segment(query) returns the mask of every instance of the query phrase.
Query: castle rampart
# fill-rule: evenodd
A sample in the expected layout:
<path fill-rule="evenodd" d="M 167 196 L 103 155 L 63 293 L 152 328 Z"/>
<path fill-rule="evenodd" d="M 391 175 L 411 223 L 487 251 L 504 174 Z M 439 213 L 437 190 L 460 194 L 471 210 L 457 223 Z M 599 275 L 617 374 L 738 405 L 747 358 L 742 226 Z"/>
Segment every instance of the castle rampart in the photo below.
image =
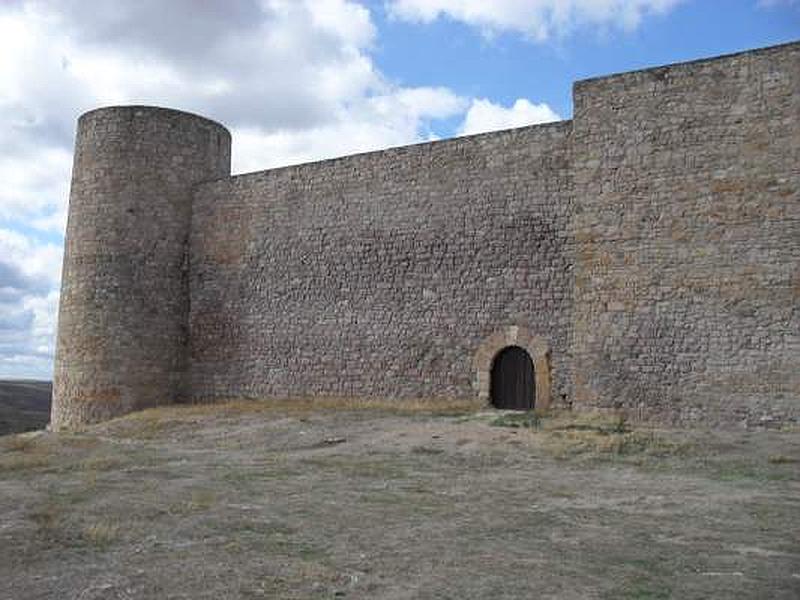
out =
<path fill-rule="evenodd" d="M 137 107 L 102 109 L 81 117 L 77 139 L 57 352 L 53 422 L 58 427 L 99 420 L 162 402 L 311 396 L 452 397 L 492 400 L 490 371 L 503 348 L 514 345 L 528 355 L 534 375 L 530 404 L 617 407 L 635 416 L 716 424 L 798 419 L 800 407 L 800 43 L 589 80 L 576 84 L 574 120 L 456 139 L 229 177 L 229 136 L 222 126 L 185 113 Z"/>
<path fill-rule="evenodd" d="M 569 155 L 570 121 L 408 147 L 234 177 L 199 186 L 193 211 L 191 280 L 192 382 L 198 395 L 206 398 L 364 395 L 388 397 L 469 397 L 475 394 L 473 357 L 484 338 L 507 324 L 519 325 L 549 339 L 556 395 L 567 394 L 571 384 L 568 351 L 572 311 L 571 250 L 567 232 L 572 203 Z"/>

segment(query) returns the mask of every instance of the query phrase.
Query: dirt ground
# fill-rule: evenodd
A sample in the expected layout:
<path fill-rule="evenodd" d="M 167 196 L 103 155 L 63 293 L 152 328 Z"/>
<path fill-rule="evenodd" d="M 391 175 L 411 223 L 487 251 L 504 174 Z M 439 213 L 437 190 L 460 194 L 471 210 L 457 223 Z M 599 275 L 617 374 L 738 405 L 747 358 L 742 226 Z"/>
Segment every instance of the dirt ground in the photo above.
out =
<path fill-rule="evenodd" d="M 617 417 L 590 415 L 547 417 L 419 406 L 400 412 L 379 406 L 275 406 L 235 403 L 224 408 L 192 407 L 150 410 L 75 434 L 30 433 L 0 438 L 0 599 L 387 598 L 687 599 L 714 598 L 798 599 L 800 590 L 800 431 L 715 432 L 633 429 Z"/>

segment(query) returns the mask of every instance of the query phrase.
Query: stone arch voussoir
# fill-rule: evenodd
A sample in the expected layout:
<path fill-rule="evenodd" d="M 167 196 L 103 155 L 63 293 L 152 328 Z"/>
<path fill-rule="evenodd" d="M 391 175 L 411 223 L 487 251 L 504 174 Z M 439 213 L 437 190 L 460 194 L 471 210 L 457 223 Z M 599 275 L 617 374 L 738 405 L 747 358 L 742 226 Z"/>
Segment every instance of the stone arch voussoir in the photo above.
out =
<path fill-rule="evenodd" d="M 526 328 L 512 325 L 503 327 L 484 339 L 473 358 L 473 367 L 475 375 L 474 383 L 479 399 L 486 404 L 490 404 L 490 390 L 491 370 L 494 359 L 500 351 L 509 346 L 518 346 L 527 351 L 533 361 L 536 393 L 536 410 L 545 410 L 550 406 L 551 402 L 550 348 L 546 340 L 539 336 L 535 335 Z"/>

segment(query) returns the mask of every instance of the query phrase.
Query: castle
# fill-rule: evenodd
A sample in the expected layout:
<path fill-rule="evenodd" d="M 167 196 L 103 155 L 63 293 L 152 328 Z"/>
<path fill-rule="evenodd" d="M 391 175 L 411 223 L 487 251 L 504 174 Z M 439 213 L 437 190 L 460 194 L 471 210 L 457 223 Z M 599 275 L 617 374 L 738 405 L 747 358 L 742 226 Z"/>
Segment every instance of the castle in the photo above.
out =
<path fill-rule="evenodd" d="M 800 42 L 715 58 L 576 82 L 573 120 L 423 144 L 234 176 L 230 176 L 230 135 L 223 126 L 202 117 L 167 109 L 137 106 L 102 108 L 83 115 L 78 122 L 60 305 L 51 427 L 69 428 L 164 403 L 300 397 L 461 398 L 509 408 L 612 407 L 661 422 L 721 425 L 797 420 L 800 415 Z"/>

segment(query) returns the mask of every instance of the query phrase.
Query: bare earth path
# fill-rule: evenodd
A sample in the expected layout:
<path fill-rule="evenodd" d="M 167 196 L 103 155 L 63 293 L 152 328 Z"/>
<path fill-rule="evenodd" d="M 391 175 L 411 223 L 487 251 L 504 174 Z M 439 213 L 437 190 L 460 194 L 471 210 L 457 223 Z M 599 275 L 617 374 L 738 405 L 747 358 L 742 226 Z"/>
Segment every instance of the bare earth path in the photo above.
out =
<path fill-rule="evenodd" d="M 538 423 L 528 417 L 490 413 L 439 414 L 422 409 L 400 413 L 376 407 L 343 406 L 337 410 L 233 404 L 222 412 L 202 407 L 148 411 L 76 434 L 39 433 L 0 437 L 0 599 L 267 598 L 610 598 L 773 598 L 800 598 L 800 434 L 796 431 L 726 432 L 628 431 L 618 422 L 604 418 L 555 417 Z"/>

